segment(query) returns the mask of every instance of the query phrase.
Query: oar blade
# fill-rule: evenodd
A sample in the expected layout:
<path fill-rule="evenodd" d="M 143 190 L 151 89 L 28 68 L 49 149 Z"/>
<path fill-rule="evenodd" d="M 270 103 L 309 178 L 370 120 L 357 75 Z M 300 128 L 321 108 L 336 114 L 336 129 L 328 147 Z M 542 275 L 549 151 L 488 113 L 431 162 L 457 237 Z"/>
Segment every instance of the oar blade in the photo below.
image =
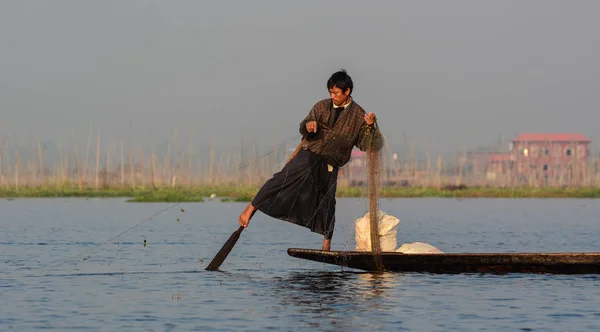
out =
<path fill-rule="evenodd" d="M 211 262 L 205 269 L 211 271 L 217 270 L 224 261 L 231 251 L 238 240 L 242 231 L 243 231 L 244 227 L 240 226 L 230 237 L 216 255 Z"/>

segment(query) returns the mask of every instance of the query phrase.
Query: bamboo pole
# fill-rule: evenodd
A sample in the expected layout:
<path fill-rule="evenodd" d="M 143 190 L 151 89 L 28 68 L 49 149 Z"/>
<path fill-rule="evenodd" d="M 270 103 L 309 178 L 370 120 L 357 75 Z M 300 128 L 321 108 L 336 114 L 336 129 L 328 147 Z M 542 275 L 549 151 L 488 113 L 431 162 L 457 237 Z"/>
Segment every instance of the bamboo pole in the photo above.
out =
<path fill-rule="evenodd" d="M 441 185 L 441 177 L 442 161 L 441 154 L 438 153 L 436 163 L 437 168 L 436 181 L 436 185 L 437 189 L 440 189 Z"/>
<path fill-rule="evenodd" d="M 202 161 L 200 156 L 198 156 L 197 164 L 197 168 L 196 175 L 197 173 L 196 180 L 196 184 L 204 183 L 204 179 L 202 176 L 203 169 Z"/>
<path fill-rule="evenodd" d="M 59 181 L 62 186 L 65 182 L 65 177 L 63 161 L 64 158 L 63 153 L 64 152 L 62 146 L 61 140 L 59 136 L 58 140 L 59 160 L 58 166 L 59 168 Z"/>
<path fill-rule="evenodd" d="M 596 186 L 600 186 L 600 157 L 596 157 L 595 177 L 595 182 Z"/>
<path fill-rule="evenodd" d="M 18 149 L 19 148 L 15 149 L 15 190 L 18 191 L 19 189 L 19 179 L 20 181 L 19 174 L 19 153 Z"/>
<path fill-rule="evenodd" d="M 5 156 L 4 158 L 5 150 L 6 137 L 3 137 L 2 144 L 0 147 L 0 185 L 3 186 L 5 185 L 5 176 L 4 172 L 6 172 L 5 167 L 4 169 Z"/>
<path fill-rule="evenodd" d="M 196 134 L 196 128 L 194 124 L 188 143 L 188 148 L 187 161 L 186 159 L 187 165 L 187 172 L 188 186 L 192 186 L 193 182 L 193 154 L 194 156 L 193 148 L 193 144 Z"/>
<path fill-rule="evenodd" d="M 224 173 L 223 168 L 224 170 L 224 157 L 225 159 L 223 152 L 219 153 L 219 162 L 217 168 L 217 172 L 216 176 L 218 179 L 220 175 Z"/>
<path fill-rule="evenodd" d="M 79 158 L 77 150 L 74 151 L 75 156 L 75 160 L 77 173 L 77 181 L 79 190 L 82 190 L 83 188 L 82 177 L 81 172 L 82 174 L 81 168 L 80 161 L 79 163 Z"/>
<path fill-rule="evenodd" d="M 60 168 L 56 165 L 58 165 L 57 161 L 54 161 L 52 169 L 52 183 L 55 185 L 57 185 L 60 178 Z"/>
<path fill-rule="evenodd" d="M 82 175 L 81 164 L 79 158 L 76 140 L 75 132 L 73 132 L 73 140 L 74 138 L 73 147 L 75 160 L 76 168 L 76 179 L 78 186 L 79 190 L 82 190 L 83 185 L 82 184 Z"/>
<path fill-rule="evenodd" d="M 384 163 L 387 167 L 386 168 L 394 171 L 395 174 L 396 172 L 396 167 L 395 163 L 393 159 L 393 155 L 391 152 L 388 142 L 387 136 L 382 134 L 382 136 L 385 148 L 386 148 L 388 158 L 385 159 L 390 159 L 392 160 L 391 164 L 392 166 L 391 167 L 387 166 L 387 164 L 384 158 Z M 389 173 L 384 173 L 386 176 L 386 180 L 388 180 L 389 182 L 390 178 Z"/>
<path fill-rule="evenodd" d="M 131 189 L 135 190 L 136 188 L 135 177 L 134 158 L 134 157 L 131 152 L 128 152 L 129 163 L 130 175 L 130 185 Z"/>
<path fill-rule="evenodd" d="M 209 165 L 209 175 L 208 173 L 209 180 L 211 184 L 214 184 L 213 179 L 214 173 L 215 153 L 215 143 L 214 136 L 211 140 L 210 156 Z"/>
<path fill-rule="evenodd" d="M 156 157 L 153 151 L 151 154 L 151 182 L 152 188 L 156 188 L 155 176 L 156 168 Z"/>
<path fill-rule="evenodd" d="M 427 187 L 430 185 L 431 169 L 431 157 L 428 149 L 426 152 L 425 171 L 425 178 L 422 184 L 423 187 Z"/>
<path fill-rule="evenodd" d="M 27 163 L 27 168 L 26 166 L 27 171 L 24 175 L 24 182 L 25 186 L 31 186 L 32 179 L 35 175 L 35 164 L 34 164 L 29 160 L 27 160 L 26 165 Z"/>
<path fill-rule="evenodd" d="M 167 147 L 167 151 L 166 154 L 164 158 L 164 165 L 163 174 L 164 178 L 163 180 L 166 184 L 170 183 L 169 179 L 170 175 L 170 170 L 171 150 L 171 143 L 169 143 Z"/>
<path fill-rule="evenodd" d="M 234 176 L 234 182 L 237 188 L 240 184 L 240 177 L 239 179 L 240 174 L 238 165 L 239 165 L 237 154 L 236 152 L 233 152 L 233 158 Z"/>
<path fill-rule="evenodd" d="M 106 155 L 105 167 L 103 181 L 103 188 L 107 189 L 108 187 L 109 189 L 109 178 L 110 174 L 111 174 L 109 170 L 110 164 L 110 150 L 111 149 L 107 148 Z"/>
<path fill-rule="evenodd" d="M 172 158 L 173 154 L 172 149 L 175 149 L 175 142 L 177 137 L 178 131 L 177 127 L 175 127 L 173 131 L 173 134 L 170 141 L 168 145 L 167 154 L 168 156 L 165 164 L 167 169 L 166 170 L 167 173 L 166 176 L 167 177 L 166 182 L 168 184 L 170 183 L 172 187 L 173 185 L 173 179 L 175 175 L 175 171 L 171 169 L 172 163 Z"/>
<path fill-rule="evenodd" d="M 410 157 L 410 161 L 409 163 L 410 165 L 411 183 L 416 183 L 416 153 L 414 143 L 411 142 L 409 145 L 410 146 L 409 151 Z"/>
<path fill-rule="evenodd" d="M 97 135 L 96 154 L 96 159 L 95 178 L 95 189 L 98 190 L 99 188 L 99 172 L 100 152 L 100 132 L 98 131 Z"/>
<path fill-rule="evenodd" d="M 145 155 L 143 149 L 140 149 L 139 152 L 140 157 L 141 173 L 141 186 L 146 186 L 147 182 L 146 181 L 146 173 L 145 168 L 146 170 L 145 163 Z"/>
<path fill-rule="evenodd" d="M 120 178 L 121 188 L 125 187 L 124 186 L 125 181 L 124 162 L 124 143 L 122 139 L 121 142 L 121 154 L 120 173 Z"/>
<path fill-rule="evenodd" d="M 248 185 L 249 186 L 253 185 L 255 180 L 257 170 L 256 163 L 256 155 L 257 157 L 256 150 L 256 145 L 253 141 L 252 148 L 252 161 L 249 168 Z"/>
<path fill-rule="evenodd" d="M 430 179 L 431 165 L 430 156 L 429 145 L 427 141 L 426 144 L 426 150 L 425 154 L 426 159 L 425 164 L 425 178 L 423 184 L 424 187 L 428 187 L 430 184 Z"/>
<path fill-rule="evenodd" d="M 30 145 L 30 152 L 31 150 L 30 159 L 26 161 L 27 167 L 27 172 L 25 176 L 25 181 L 24 181 L 27 186 L 31 186 L 32 182 L 37 176 L 37 169 L 36 154 L 36 150 L 38 149 L 32 148 Z"/>
<path fill-rule="evenodd" d="M 44 163 L 43 158 L 43 153 L 41 143 L 41 142 L 38 138 L 38 145 L 37 143 L 38 151 L 39 162 L 40 176 L 43 178 L 45 175 Z"/>
<path fill-rule="evenodd" d="M 65 177 L 69 176 L 69 183 L 72 184 L 72 180 L 70 177 L 69 172 L 70 168 L 71 170 L 70 163 L 68 156 L 68 150 L 66 146 L 64 147 L 63 148 L 64 165 L 65 169 Z"/>
<path fill-rule="evenodd" d="M 230 179 L 231 174 L 229 173 L 231 168 L 230 166 L 231 162 L 231 153 L 227 153 L 226 161 L 225 172 L 227 172 L 227 180 L 228 182 L 232 179 Z"/>
<path fill-rule="evenodd" d="M 272 162 L 272 158 L 270 154 L 268 156 L 267 154 L 265 169 L 264 174 L 261 176 L 260 181 L 261 182 L 263 182 L 263 178 L 262 176 L 264 176 L 268 177 L 271 173 Z"/>
<path fill-rule="evenodd" d="M 240 170 L 239 174 L 240 178 L 239 180 L 244 186 L 247 185 L 246 177 L 247 175 L 248 170 L 246 167 L 249 165 L 246 165 L 246 155 L 245 151 L 244 140 L 241 140 L 239 161 L 240 167 L 239 165 Z M 243 172 L 241 169 L 243 165 L 245 169 Z"/>
<path fill-rule="evenodd" d="M 92 124 L 90 121 L 89 125 L 88 138 L 87 142 L 86 155 L 85 157 L 83 169 L 86 183 L 88 182 L 89 168 L 88 170 L 89 164 L 89 155 L 91 139 L 92 131 Z"/>

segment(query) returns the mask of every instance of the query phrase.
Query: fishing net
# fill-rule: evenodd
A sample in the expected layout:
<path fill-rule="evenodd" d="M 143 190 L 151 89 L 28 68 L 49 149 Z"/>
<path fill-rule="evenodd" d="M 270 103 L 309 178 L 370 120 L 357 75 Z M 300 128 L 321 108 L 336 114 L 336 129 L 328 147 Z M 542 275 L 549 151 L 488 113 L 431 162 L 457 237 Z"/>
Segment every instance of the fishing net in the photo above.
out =
<path fill-rule="evenodd" d="M 379 236 L 379 198 L 381 182 L 381 176 L 383 168 L 383 164 L 381 154 L 381 150 L 373 148 L 374 142 L 370 141 L 367 144 L 368 149 L 366 153 L 367 181 L 368 189 L 367 193 L 368 201 L 368 208 L 370 220 L 371 250 L 375 258 L 377 266 L 377 270 L 383 270 L 383 264 L 381 258 L 381 250 Z M 374 129 L 378 129 L 377 124 L 376 123 Z M 374 137 L 369 135 L 369 138 Z"/>

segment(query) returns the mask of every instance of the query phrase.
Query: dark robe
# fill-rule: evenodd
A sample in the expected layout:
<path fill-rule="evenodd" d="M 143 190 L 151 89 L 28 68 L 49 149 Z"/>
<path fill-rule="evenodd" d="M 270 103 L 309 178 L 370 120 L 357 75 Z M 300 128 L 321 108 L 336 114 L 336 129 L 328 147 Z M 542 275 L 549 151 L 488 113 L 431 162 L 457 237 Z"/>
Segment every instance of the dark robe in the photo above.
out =
<path fill-rule="evenodd" d="M 274 174 L 262 187 L 252 201 L 252 205 L 262 212 L 269 216 L 305 227 L 316 233 L 324 235 L 328 239 L 332 239 L 335 222 L 335 211 L 338 168 L 334 166 L 330 173 L 327 165 L 322 158 L 310 151 L 301 149 L 296 156 L 289 161 L 280 172 Z"/>

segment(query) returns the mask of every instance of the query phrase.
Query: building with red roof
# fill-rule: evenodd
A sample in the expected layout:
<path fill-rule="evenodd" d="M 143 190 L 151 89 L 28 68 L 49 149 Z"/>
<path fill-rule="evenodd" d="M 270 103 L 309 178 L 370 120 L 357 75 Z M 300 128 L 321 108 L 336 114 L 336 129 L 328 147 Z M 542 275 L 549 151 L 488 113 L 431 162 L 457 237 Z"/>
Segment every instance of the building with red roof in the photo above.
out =
<path fill-rule="evenodd" d="M 590 148 L 589 150 L 590 139 L 579 133 L 555 133 L 525 133 L 510 141 L 509 150 L 513 161 L 512 172 L 519 180 L 529 180 L 533 179 L 542 180 L 575 180 L 584 178 L 588 171 Z"/>

